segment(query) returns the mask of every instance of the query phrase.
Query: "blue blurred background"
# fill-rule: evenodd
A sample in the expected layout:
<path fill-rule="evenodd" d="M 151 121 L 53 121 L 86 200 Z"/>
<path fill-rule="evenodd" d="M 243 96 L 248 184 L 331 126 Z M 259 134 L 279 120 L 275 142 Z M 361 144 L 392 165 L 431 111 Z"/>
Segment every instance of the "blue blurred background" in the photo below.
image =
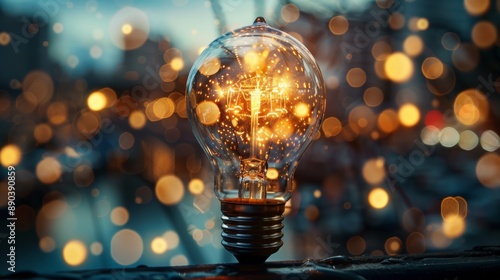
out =
<path fill-rule="evenodd" d="M 498 32 L 500 21 L 500 1 L 360 0 L 353 1 L 173 0 L 137 1 L 0 0 L 0 202 L 1 222 L 0 239 L 1 273 L 6 272 L 8 200 L 8 166 L 16 167 L 16 270 L 52 271 L 147 266 L 190 265 L 236 261 L 220 244 L 220 205 L 213 193 L 213 173 L 187 122 L 184 95 L 187 74 L 195 58 L 211 41 L 229 30 L 252 24 L 256 16 L 264 16 L 268 24 L 293 35 L 305 44 L 317 60 L 327 85 L 327 111 L 321 130 L 296 171 L 294 193 L 286 211 L 284 246 L 269 260 L 318 259 L 334 255 L 386 255 L 469 249 L 477 245 L 497 244 L 500 231 L 500 125 L 500 43 Z"/>

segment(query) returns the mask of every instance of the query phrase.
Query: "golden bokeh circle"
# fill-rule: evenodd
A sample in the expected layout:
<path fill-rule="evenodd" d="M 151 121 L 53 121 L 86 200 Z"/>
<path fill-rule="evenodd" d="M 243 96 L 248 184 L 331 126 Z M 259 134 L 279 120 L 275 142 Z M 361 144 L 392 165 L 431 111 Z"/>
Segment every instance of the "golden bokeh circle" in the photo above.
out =
<path fill-rule="evenodd" d="M 157 197 L 160 202 L 166 205 L 174 205 L 180 202 L 184 196 L 184 185 L 182 181 L 178 177 L 174 175 L 164 175 L 157 181 L 155 189 L 155 193 Z"/>

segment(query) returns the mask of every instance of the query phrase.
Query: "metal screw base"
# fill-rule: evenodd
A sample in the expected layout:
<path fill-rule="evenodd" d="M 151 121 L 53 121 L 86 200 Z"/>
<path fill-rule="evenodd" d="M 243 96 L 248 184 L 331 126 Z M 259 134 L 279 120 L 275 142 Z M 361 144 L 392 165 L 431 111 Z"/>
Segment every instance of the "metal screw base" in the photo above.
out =
<path fill-rule="evenodd" d="M 235 256 L 239 263 L 246 264 L 261 264 L 265 262 L 268 257 L 278 251 L 283 244 L 281 239 L 283 235 L 282 230 L 283 226 L 282 222 L 285 202 L 272 200 L 265 200 L 261 202 L 257 202 L 246 199 L 227 199 L 221 200 L 222 222 L 222 245 Z"/>

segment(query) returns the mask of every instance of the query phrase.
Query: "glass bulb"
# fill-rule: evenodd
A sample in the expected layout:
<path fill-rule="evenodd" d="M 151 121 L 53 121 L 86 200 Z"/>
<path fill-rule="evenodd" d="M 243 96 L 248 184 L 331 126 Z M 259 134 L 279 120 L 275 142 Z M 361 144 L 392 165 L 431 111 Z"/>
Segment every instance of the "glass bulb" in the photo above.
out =
<path fill-rule="evenodd" d="M 318 131 L 325 109 L 325 86 L 320 70 L 311 54 L 304 45 L 290 35 L 268 25 L 260 16 L 252 25 L 231 31 L 214 40 L 199 56 L 193 64 L 187 80 L 187 103 L 188 117 L 195 136 L 209 158 L 215 175 L 215 193 L 222 203 L 223 221 L 223 245 L 237 257 L 240 262 L 262 262 L 282 245 L 281 236 L 284 203 L 291 197 L 293 176 L 299 160 Z M 266 220 L 273 220 L 266 225 Z"/>

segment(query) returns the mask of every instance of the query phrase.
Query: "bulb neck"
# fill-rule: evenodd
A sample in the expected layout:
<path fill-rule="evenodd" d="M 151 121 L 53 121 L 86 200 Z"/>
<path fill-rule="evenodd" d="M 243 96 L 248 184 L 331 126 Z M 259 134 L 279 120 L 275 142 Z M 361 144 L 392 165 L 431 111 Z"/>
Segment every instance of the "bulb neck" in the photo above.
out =
<path fill-rule="evenodd" d="M 283 235 L 282 230 L 283 213 L 285 208 L 285 202 L 273 200 L 258 200 L 254 201 L 247 199 L 225 199 L 221 200 L 222 222 L 222 245 L 235 256 L 239 263 L 244 264 L 261 264 L 265 262 L 269 256 L 277 252 L 283 244 L 282 239 Z"/>
<path fill-rule="evenodd" d="M 266 197 L 267 185 L 267 181 L 265 177 L 266 171 L 266 161 L 260 159 L 254 158 L 249 159 L 243 159 L 241 163 L 241 184 L 242 186 L 239 190 L 239 198 L 244 198 L 254 200 L 264 200 L 265 202 Z"/>

